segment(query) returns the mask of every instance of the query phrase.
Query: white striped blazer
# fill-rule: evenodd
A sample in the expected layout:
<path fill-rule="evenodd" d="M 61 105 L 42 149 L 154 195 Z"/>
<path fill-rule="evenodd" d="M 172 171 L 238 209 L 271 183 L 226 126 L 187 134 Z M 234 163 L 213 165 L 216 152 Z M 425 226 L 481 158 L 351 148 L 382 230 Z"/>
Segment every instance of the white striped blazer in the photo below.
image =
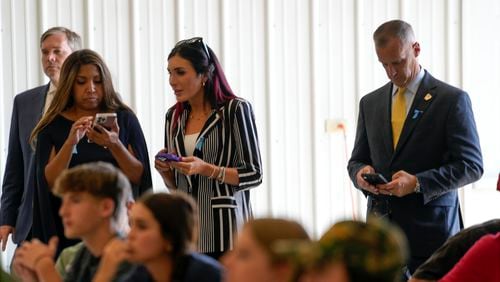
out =
<path fill-rule="evenodd" d="M 198 251 L 203 253 L 212 252 L 223 252 L 232 248 L 236 232 L 252 215 L 249 189 L 258 186 L 262 181 L 262 165 L 257 132 L 253 111 L 250 103 L 242 98 L 234 98 L 216 110 L 212 111 L 198 137 L 193 155 L 211 164 L 237 169 L 239 177 L 239 185 L 220 184 L 217 180 L 200 175 L 188 176 L 175 172 L 175 182 L 178 189 L 193 196 L 198 205 L 199 213 L 199 232 Z M 187 104 L 177 123 L 173 122 L 175 106 L 169 109 L 166 115 L 165 136 L 165 148 L 182 156 L 186 156 L 184 141 L 185 126 L 190 110 Z"/>

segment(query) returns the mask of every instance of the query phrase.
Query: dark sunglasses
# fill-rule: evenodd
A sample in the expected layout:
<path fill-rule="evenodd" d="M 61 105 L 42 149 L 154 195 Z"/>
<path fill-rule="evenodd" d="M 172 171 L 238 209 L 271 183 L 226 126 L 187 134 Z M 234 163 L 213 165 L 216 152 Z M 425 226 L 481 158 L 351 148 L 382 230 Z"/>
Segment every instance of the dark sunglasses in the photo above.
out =
<path fill-rule="evenodd" d="M 178 42 L 177 43 L 175 46 L 176 47 L 184 45 L 188 45 L 201 44 L 208 59 L 209 61 L 210 59 L 210 55 L 208 51 L 207 45 L 203 42 L 203 38 L 201 37 L 193 37 L 193 38 L 182 40 Z"/>

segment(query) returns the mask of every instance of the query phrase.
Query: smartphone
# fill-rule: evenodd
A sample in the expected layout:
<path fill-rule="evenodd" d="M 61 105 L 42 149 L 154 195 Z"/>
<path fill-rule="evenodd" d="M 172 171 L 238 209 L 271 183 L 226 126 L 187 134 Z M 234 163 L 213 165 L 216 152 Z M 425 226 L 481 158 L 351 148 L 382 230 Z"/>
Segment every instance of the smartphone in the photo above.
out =
<path fill-rule="evenodd" d="M 388 183 L 388 182 L 382 174 L 378 173 L 372 173 L 368 174 L 366 173 L 361 175 L 363 179 L 367 182 L 372 185 L 384 184 Z"/>
<path fill-rule="evenodd" d="M 162 153 L 158 153 L 155 157 L 155 159 L 162 161 L 172 161 L 176 162 L 181 161 L 182 158 L 176 155 L 177 154 L 170 153 L 160 152 Z"/>
<path fill-rule="evenodd" d="M 115 113 L 97 113 L 94 120 L 94 125 L 97 124 L 98 124 L 104 127 L 109 130 L 112 128 L 117 118 L 117 114 Z"/>

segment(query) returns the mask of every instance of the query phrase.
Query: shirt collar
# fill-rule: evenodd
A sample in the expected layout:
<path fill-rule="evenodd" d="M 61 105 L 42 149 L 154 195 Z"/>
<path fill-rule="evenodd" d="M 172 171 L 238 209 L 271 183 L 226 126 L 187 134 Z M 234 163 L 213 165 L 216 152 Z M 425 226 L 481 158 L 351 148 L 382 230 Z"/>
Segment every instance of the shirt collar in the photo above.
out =
<path fill-rule="evenodd" d="M 57 92 L 57 88 L 51 81 L 50 83 L 48 93 L 48 95 L 52 95 L 55 94 L 56 90 Z"/>
<path fill-rule="evenodd" d="M 413 95 L 415 95 L 422 80 L 425 74 L 424 68 L 420 67 L 420 70 L 415 78 L 407 85 L 406 89 L 406 93 L 410 93 Z M 397 92 L 398 88 L 397 86 L 393 84 L 392 95 L 394 96 Z"/>

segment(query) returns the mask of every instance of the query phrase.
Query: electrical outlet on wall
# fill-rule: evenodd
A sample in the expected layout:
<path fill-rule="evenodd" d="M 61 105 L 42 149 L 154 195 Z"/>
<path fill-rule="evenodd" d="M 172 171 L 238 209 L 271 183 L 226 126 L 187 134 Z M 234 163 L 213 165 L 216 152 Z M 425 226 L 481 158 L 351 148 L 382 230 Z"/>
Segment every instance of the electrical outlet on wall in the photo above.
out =
<path fill-rule="evenodd" d="M 346 125 L 345 120 L 341 119 L 327 119 L 325 122 L 325 131 L 328 133 L 333 133 L 345 130 L 346 129 Z"/>

